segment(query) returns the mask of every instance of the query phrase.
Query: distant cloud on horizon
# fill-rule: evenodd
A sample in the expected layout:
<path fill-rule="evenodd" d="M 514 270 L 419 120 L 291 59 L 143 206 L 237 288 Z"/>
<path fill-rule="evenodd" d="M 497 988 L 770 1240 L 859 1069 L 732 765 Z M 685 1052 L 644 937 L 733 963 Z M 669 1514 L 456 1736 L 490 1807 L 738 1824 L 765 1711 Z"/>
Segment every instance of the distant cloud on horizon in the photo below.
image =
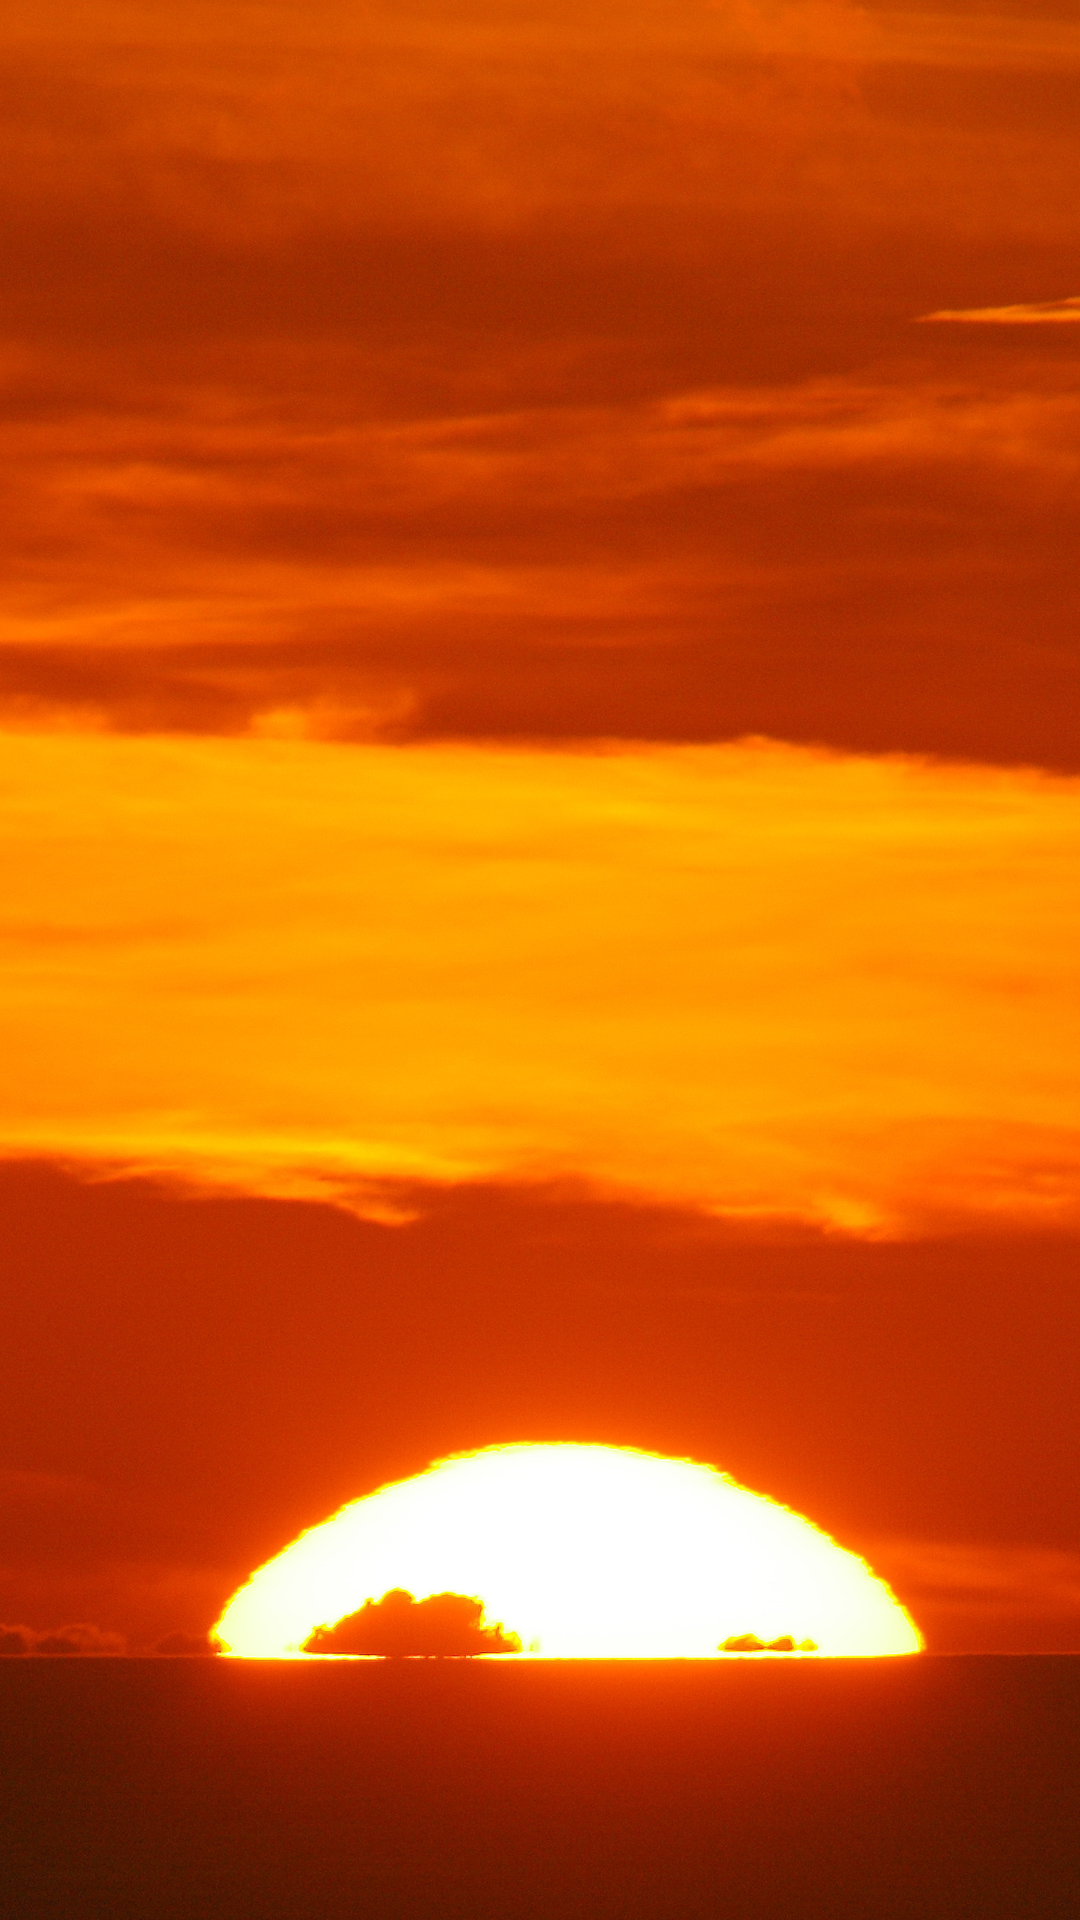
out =
<path fill-rule="evenodd" d="M 122 1634 L 103 1630 L 95 1624 L 80 1622 L 53 1629 L 36 1629 L 23 1625 L 0 1625 L 0 1657 L 109 1655 L 118 1656 L 126 1651 L 126 1639 Z"/>
<path fill-rule="evenodd" d="M 1010 326 L 1080 323 L 1080 296 L 1071 296 L 1059 300 L 1037 303 L 1023 303 L 998 307 L 952 310 L 939 310 L 919 316 L 919 323 L 957 323 Z"/>

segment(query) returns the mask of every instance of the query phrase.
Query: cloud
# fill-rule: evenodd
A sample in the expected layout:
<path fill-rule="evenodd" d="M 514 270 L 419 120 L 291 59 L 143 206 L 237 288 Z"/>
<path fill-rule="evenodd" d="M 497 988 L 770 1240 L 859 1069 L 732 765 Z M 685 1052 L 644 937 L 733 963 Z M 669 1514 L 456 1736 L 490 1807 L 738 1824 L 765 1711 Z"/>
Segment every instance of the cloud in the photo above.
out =
<path fill-rule="evenodd" d="M 473 1656 L 520 1653 L 522 1643 L 516 1634 L 504 1632 L 502 1624 L 485 1624 L 482 1600 L 453 1592 L 435 1593 L 419 1600 L 404 1589 L 391 1589 L 378 1600 L 367 1600 L 358 1611 L 339 1619 L 333 1626 L 318 1626 L 300 1648 L 303 1653 L 325 1655 L 432 1656 Z"/>
<path fill-rule="evenodd" d="M 220 1645 L 207 1634 L 196 1634 L 181 1630 L 173 1630 L 156 1642 L 152 1650 L 157 1655 L 175 1657 L 204 1657 L 220 1654 Z"/>
<path fill-rule="evenodd" d="M 960 311 L 1023 270 L 1051 287 L 1076 253 L 1075 75 L 1062 53 L 1072 28 L 1029 17 L 745 0 L 530 5 L 285 7 L 226 0 L 221 6 L 52 8 L 0 31 L 7 98 L 0 171 L 0 396 L 5 416 L 0 707 L 11 724 L 325 737 L 733 738 L 747 731 L 871 750 L 906 749 L 1075 767 L 1080 758 L 1067 609 L 1076 529 L 1075 380 L 1034 331 L 1027 365 L 957 374 L 958 330 L 908 324 L 947 296 Z M 1060 72 L 1023 66 L 1039 45 Z"/>
<path fill-rule="evenodd" d="M 94 1624 L 75 1623 L 54 1629 L 35 1629 L 18 1625 L 0 1625 L 0 1657 L 44 1656 L 119 1655 L 126 1651 L 126 1642 L 123 1635 L 103 1630 Z"/>
<path fill-rule="evenodd" d="M 0 1133 L 7 1150 L 140 1167 L 255 1192 L 352 1196 L 395 1181 L 572 1178 L 745 1217 L 794 1216 L 870 1237 L 946 1221 L 1067 1223 L 1080 1204 L 1073 868 L 1080 851 L 1080 785 L 1031 774 L 803 752 L 770 743 L 572 753 L 10 735 L 4 745 L 5 979 L 0 1028 L 8 1070 Z"/>
<path fill-rule="evenodd" d="M 789 1634 L 765 1643 L 753 1632 L 731 1636 L 722 1643 L 718 1650 L 723 1653 L 740 1654 L 766 1652 L 817 1652 L 816 1642 L 807 1640 L 797 1643 Z"/>
<path fill-rule="evenodd" d="M 1049 324 L 1080 324 L 1080 296 L 1071 296 L 1062 299 L 1040 303 L 1024 303 L 994 307 L 952 310 L 944 309 L 920 316 L 921 323 L 947 322 L 1004 326 L 1025 326 Z"/>
<path fill-rule="evenodd" d="M 0 707 L 10 724 L 356 739 L 645 737 L 714 739 L 756 732 L 873 750 L 905 748 L 1075 767 L 1080 761 L 1070 635 L 1060 616 L 1077 529 L 1077 401 L 1057 373 L 988 394 L 940 377 L 920 383 L 835 377 L 789 384 L 712 386 L 620 400 L 407 412 L 399 393 L 382 417 L 356 418 L 346 395 L 373 370 L 363 354 L 333 360 L 334 391 L 284 377 L 275 397 L 174 393 L 153 386 L 107 396 L 61 426 L 47 409 L 9 430 L 18 473 L 3 520 L 9 607 L 0 629 Z"/>
<path fill-rule="evenodd" d="M 1068 0 L 988 0 L 938 0 L 921 0 L 920 4 L 898 7 L 890 0 L 870 0 L 865 9 L 869 55 L 877 61 L 908 64 L 978 73 L 989 69 L 997 82 L 1005 73 L 1022 79 L 1025 74 L 1074 76 L 1080 63 L 1074 19 Z"/>
<path fill-rule="evenodd" d="M 794 144 L 824 103 L 851 96 L 845 69 L 866 53 L 862 11 L 845 0 L 761 0 L 684 0 L 674 9 L 545 0 L 526 11 L 485 4 L 438 19 L 430 8 L 318 6 L 307 10 L 301 27 L 278 10 L 224 4 L 193 34 L 190 21 L 139 19 L 119 40 L 103 7 L 76 43 L 68 22 L 61 37 L 0 33 L 0 62 L 17 87 L 4 131 L 5 170 L 0 204 L 32 197 L 46 226 L 74 207 L 89 211 L 95 237 L 116 240 L 116 223 L 127 211 L 132 254 L 114 263 L 125 292 L 145 241 L 169 232 L 180 245 L 209 241 L 249 254 L 303 236 L 340 239 L 357 226 L 387 230 L 407 220 L 428 233 L 450 221 L 499 232 L 555 207 L 611 208 L 655 192 L 658 180 L 709 200 L 760 201 L 779 169 L 801 196 Z M 724 151 L 735 162 L 721 189 L 708 164 Z M 759 150 L 752 168 L 738 150 L 748 142 Z M 326 259 L 311 266 L 325 284 Z"/>
<path fill-rule="evenodd" d="M 1080 1552 L 1021 1543 L 886 1540 L 873 1548 L 874 1567 L 908 1598 L 915 1611 L 930 1606 L 940 1615 L 954 1614 L 965 1619 L 1019 1616 L 1031 1622 L 1075 1614 L 1078 1643 L 1080 1639 Z"/>

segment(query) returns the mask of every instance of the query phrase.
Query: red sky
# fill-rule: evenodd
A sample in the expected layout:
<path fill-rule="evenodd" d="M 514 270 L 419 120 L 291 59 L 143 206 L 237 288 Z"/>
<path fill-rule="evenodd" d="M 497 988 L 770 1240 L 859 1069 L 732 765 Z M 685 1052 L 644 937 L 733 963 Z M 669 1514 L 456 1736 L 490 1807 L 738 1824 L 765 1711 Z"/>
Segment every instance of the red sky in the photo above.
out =
<path fill-rule="evenodd" d="M 174 1627 L 200 1631 L 255 1562 L 342 1500 L 443 1453 L 504 1438 L 603 1438 L 707 1458 L 805 1511 L 887 1571 L 935 1646 L 1076 1646 L 1080 1629 L 1073 1395 L 1080 1146 L 1075 1039 L 1080 752 L 1076 627 L 1080 13 L 1073 1 L 675 0 L 675 4 L 223 5 L 51 4 L 0 28 L 8 114 L 0 168 L 0 393 L 5 416 L 0 633 L 2 1243 L 9 1329 L 0 1618 L 47 1627 L 82 1618 L 143 1644 Z"/>

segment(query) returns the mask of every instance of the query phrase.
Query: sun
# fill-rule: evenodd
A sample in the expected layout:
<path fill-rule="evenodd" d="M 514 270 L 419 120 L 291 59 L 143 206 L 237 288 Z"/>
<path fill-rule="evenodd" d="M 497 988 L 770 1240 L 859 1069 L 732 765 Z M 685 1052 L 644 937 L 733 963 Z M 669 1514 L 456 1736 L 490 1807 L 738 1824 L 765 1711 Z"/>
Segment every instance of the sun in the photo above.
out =
<path fill-rule="evenodd" d="M 572 1444 L 511 1444 L 441 1460 L 424 1473 L 361 1498 L 305 1533 L 254 1574 L 229 1602 L 215 1630 L 225 1650 L 246 1657 L 297 1656 L 307 1637 L 397 1588 L 419 1599 L 448 1592 L 482 1599 L 486 1621 L 503 1623 L 528 1653 L 549 1657 L 708 1657 L 737 1636 L 812 1642 L 822 1655 L 891 1655 L 919 1651 L 921 1636 L 900 1603 L 859 1557 L 843 1549 L 804 1517 L 739 1485 L 712 1466 L 628 1448 Z"/>

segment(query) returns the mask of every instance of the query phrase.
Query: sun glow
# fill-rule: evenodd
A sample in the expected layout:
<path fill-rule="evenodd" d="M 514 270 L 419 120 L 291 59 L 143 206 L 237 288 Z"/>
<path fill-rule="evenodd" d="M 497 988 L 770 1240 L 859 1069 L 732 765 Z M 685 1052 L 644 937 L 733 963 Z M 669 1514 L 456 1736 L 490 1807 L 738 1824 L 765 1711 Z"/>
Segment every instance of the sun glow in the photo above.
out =
<path fill-rule="evenodd" d="M 332 1624 L 395 1587 L 420 1598 L 447 1590 L 483 1599 L 487 1621 L 502 1621 L 529 1653 L 552 1657 L 708 1657 L 733 1635 L 812 1640 L 822 1655 L 885 1655 L 919 1651 L 921 1638 L 906 1611 L 865 1563 L 794 1512 L 736 1485 L 713 1467 L 624 1448 L 566 1444 L 494 1447 L 438 1463 L 425 1473 L 358 1500 L 304 1534 L 253 1575 L 228 1604 L 215 1630 L 226 1651 L 249 1657 L 298 1656 L 301 1645 L 317 1626 Z"/>

